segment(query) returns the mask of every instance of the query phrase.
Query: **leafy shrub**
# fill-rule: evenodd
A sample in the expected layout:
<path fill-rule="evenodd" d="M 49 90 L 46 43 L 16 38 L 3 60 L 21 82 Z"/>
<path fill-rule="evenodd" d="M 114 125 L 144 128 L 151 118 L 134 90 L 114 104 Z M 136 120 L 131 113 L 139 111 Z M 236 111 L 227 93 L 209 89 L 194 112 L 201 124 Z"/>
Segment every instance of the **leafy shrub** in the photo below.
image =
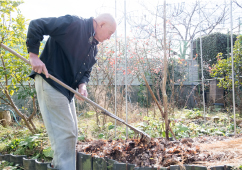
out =
<path fill-rule="evenodd" d="M 11 153 L 15 155 L 28 155 L 26 156 L 31 157 L 34 159 L 45 159 L 50 160 L 48 159 L 53 158 L 53 152 L 49 146 L 45 146 L 45 149 L 43 146 L 46 141 L 46 138 L 44 138 L 45 134 L 36 134 L 32 136 L 28 136 L 24 138 L 18 138 L 12 139 L 10 143 L 7 145 L 6 149 L 8 153 Z"/>

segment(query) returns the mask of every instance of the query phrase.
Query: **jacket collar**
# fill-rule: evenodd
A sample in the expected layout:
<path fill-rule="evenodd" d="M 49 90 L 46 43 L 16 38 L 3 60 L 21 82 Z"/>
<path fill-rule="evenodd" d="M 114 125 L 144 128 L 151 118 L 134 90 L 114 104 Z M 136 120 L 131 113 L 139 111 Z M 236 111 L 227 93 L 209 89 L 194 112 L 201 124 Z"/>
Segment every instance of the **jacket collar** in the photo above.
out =
<path fill-rule="evenodd" d="M 92 45 L 96 45 L 100 43 L 94 38 L 95 34 L 95 31 L 93 25 L 93 18 L 92 16 L 89 20 L 88 18 L 88 29 L 89 33 L 87 34 L 89 34 L 89 38 L 88 42 Z"/>

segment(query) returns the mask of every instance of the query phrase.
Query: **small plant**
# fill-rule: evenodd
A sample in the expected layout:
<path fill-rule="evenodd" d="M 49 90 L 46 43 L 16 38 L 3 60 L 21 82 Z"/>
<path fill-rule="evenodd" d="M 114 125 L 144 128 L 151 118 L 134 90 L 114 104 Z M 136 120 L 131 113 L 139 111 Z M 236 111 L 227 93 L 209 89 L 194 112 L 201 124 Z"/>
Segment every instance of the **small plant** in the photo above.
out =
<path fill-rule="evenodd" d="M 35 134 L 35 135 L 22 138 L 18 138 L 12 139 L 10 143 L 7 145 L 6 150 L 9 153 L 11 153 L 15 155 L 26 155 L 31 157 L 34 159 L 47 159 L 47 160 L 51 158 L 51 160 L 53 156 L 51 156 L 51 150 L 48 145 L 45 145 L 45 143 L 46 141 L 42 138 L 47 134 Z M 44 145 L 46 146 L 44 148 L 43 145 Z"/>
<path fill-rule="evenodd" d="M 16 151 L 17 147 L 18 147 L 20 142 L 21 142 L 21 139 L 13 139 L 11 143 L 7 146 L 7 151 L 11 151 L 9 152 L 13 151 Z"/>
<path fill-rule="evenodd" d="M 174 133 L 175 133 L 177 137 L 182 138 L 191 136 L 190 135 L 190 128 L 186 125 L 182 123 L 176 123 L 174 129 Z"/>
<path fill-rule="evenodd" d="M 82 135 L 78 136 L 78 141 L 85 141 L 86 137 L 83 133 Z"/>
<path fill-rule="evenodd" d="M 194 119 L 202 117 L 202 114 L 200 110 L 195 109 L 193 110 L 189 110 L 187 114 L 186 113 L 186 117 L 190 119 Z"/>
<path fill-rule="evenodd" d="M 49 146 L 47 147 L 43 150 L 43 152 L 44 156 L 48 158 L 53 158 L 54 151 L 52 150 L 50 146 Z"/>
<path fill-rule="evenodd" d="M 12 162 L 2 161 L 0 163 L 0 169 L 3 170 L 22 170 L 24 169 L 17 164 L 15 166 Z"/>
<path fill-rule="evenodd" d="M 145 121 L 138 124 L 138 128 L 139 128 L 143 131 L 150 135 L 150 136 L 154 138 L 157 137 L 165 137 L 165 126 L 164 122 L 163 122 L 160 120 L 156 118 L 144 116 L 143 120 Z"/>
<path fill-rule="evenodd" d="M 108 139 L 112 137 L 114 132 L 114 130 L 113 130 L 115 126 L 114 126 L 112 122 L 110 122 L 106 123 L 102 128 L 101 126 L 101 131 L 98 135 L 98 138 L 101 139 Z"/>

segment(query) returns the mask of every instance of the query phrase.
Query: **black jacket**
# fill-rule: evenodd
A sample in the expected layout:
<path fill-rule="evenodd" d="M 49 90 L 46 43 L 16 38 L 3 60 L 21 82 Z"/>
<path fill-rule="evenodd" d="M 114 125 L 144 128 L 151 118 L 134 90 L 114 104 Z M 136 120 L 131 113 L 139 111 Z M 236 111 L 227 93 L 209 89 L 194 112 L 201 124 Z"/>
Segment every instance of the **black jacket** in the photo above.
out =
<path fill-rule="evenodd" d="M 52 75 L 61 81 L 74 89 L 78 88 L 79 84 L 84 83 L 88 83 L 92 67 L 96 62 L 95 57 L 97 53 L 97 47 L 98 42 L 94 39 L 90 41 L 95 34 L 93 26 L 93 18 L 88 19 L 84 19 L 74 16 L 67 15 L 62 17 L 54 18 L 44 18 L 32 20 L 29 25 L 26 44 L 29 52 L 39 54 L 39 49 L 40 43 L 43 39 L 43 35 L 50 35 L 46 43 L 43 51 L 40 56 L 41 61 L 45 63 L 48 73 Z M 49 84 L 60 92 L 67 97 L 70 102 L 74 95 L 74 94 L 57 83 L 52 80 L 45 77 L 42 73 L 41 75 Z M 37 73 L 32 70 L 30 77 L 34 78 Z"/>

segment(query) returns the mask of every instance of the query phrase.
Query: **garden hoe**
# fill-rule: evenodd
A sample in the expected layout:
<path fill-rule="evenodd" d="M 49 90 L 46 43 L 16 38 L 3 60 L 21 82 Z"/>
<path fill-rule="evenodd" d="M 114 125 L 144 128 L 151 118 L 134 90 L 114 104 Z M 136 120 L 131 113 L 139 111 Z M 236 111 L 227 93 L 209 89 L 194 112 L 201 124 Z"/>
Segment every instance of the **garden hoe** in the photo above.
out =
<path fill-rule="evenodd" d="M 133 132 L 140 134 L 141 136 L 141 141 L 147 144 L 151 141 L 151 139 L 149 135 L 142 131 L 130 125 L 123 120 L 118 117 L 115 115 L 111 113 L 94 102 L 86 97 L 81 95 L 81 94 L 70 87 L 59 80 L 53 76 L 49 74 L 49 78 L 56 82 L 62 86 L 69 90 L 73 93 L 80 97 L 92 105 L 102 110 L 102 113 L 117 120 L 118 121 L 124 124 L 131 129 L 135 131 Z M 23 57 L 19 54 L 13 50 L 1 43 L 1 47 L 6 50 L 18 57 L 22 60 L 28 64 L 30 64 L 30 61 Z"/>

